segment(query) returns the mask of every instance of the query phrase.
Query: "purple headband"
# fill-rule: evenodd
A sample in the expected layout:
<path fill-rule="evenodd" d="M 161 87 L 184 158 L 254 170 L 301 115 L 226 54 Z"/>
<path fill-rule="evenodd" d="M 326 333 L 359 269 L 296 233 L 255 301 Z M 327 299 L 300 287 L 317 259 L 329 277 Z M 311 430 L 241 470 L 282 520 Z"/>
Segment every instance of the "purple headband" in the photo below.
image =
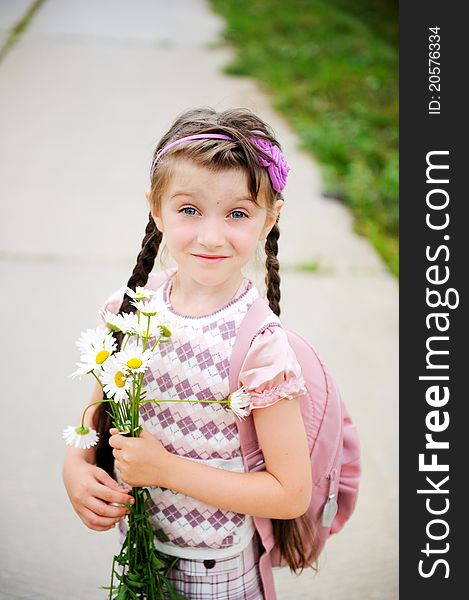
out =
<path fill-rule="evenodd" d="M 280 148 L 266 139 L 251 136 L 250 141 L 270 158 L 268 159 L 259 154 L 259 159 L 262 165 L 267 168 L 272 186 L 276 192 L 282 192 L 285 187 L 288 173 L 290 168 Z M 224 134 L 208 133 L 201 133 L 180 138 L 170 143 L 158 152 L 153 162 L 151 169 L 152 174 L 158 160 L 172 148 L 182 142 L 199 139 L 220 139 L 224 140 L 235 141 L 232 137 Z M 253 133 L 263 133 L 254 129 Z"/>

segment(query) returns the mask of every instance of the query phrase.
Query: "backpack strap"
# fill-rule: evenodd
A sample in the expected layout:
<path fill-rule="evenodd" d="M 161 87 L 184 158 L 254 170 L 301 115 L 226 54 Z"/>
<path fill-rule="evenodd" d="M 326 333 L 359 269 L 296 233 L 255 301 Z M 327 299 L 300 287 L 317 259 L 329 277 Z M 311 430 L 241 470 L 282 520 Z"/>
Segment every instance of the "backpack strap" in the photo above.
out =
<path fill-rule="evenodd" d="M 241 369 L 245 358 L 255 336 L 264 321 L 272 312 L 269 306 L 263 298 L 258 297 L 249 308 L 239 328 L 231 356 L 229 379 L 231 393 L 238 389 L 238 382 Z M 263 457 L 262 452 L 259 447 L 252 414 L 251 414 L 243 420 L 235 416 L 239 434 L 244 463 L 247 471 L 258 470 L 254 467 L 263 468 Z"/>

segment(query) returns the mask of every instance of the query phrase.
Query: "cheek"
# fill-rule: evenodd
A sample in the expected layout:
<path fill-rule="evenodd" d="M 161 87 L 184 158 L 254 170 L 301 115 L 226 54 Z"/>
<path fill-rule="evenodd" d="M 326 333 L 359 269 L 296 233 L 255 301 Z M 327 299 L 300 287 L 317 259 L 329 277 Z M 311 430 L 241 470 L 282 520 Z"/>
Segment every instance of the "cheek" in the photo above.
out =
<path fill-rule="evenodd" d="M 235 234 L 236 243 L 239 249 L 243 251 L 248 253 L 252 253 L 257 246 L 262 229 L 261 225 L 257 223 L 253 223 L 246 227 L 240 228 Z"/>
<path fill-rule="evenodd" d="M 168 219 L 166 222 L 167 226 L 165 230 L 166 234 L 166 239 L 168 246 L 183 246 L 194 238 L 195 232 L 194 224 L 176 218 L 174 219 Z"/>

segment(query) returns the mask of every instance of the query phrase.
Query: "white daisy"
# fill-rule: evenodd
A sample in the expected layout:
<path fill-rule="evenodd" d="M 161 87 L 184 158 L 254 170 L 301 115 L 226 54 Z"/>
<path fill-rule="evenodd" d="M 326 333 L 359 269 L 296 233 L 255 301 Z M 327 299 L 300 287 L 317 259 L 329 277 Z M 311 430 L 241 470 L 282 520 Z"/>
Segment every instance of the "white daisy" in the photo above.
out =
<path fill-rule="evenodd" d="M 142 301 L 132 301 L 131 304 L 136 307 L 138 311 L 140 311 L 143 315 L 148 316 L 155 316 L 157 313 L 156 307 L 154 298 L 146 302 Z"/>
<path fill-rule="evenodd" d="M 101 315 L 110 329 L 114 331 L 121 331 L 124 333 L 134 333 L 135 324 L 138 324 L 138 315 L 134 313 L 123 313 L 115 314 L 108 311 L 101 311 Z"/>
<path fill-rule="evenodd" d="M 112 331 L 118 332 L 121 331 L 119 323 L 120 319 L 120 315 L 117 315 L 107 310 L 101 310 L 99 314 L 106 324 L 108 328 Z"/>
<path fill-rule="evenodd" d="M 96 431 L 85 426 L 68 426 L 63 433 L 63 437 L 67 445 L 72 445 L 77 448 L 82 449 L 87 449 L 97 444 L 99 438 L 99 434 Z"/>
<path fill-rule="evenodd" d="M 93 330 L 88 330 L 80 339 L 77 343 L 81 349 L 83 353 L 81 357 L 81 362 L 77 363 L 78 369 L 71 376 L 81 375 L 92 372 L 99 373 L 104 363 L 111 355 L 116 348 L 116 342 L 111 333 L 98 327 L 93 335 Z"/>
<path fill-rule="evenodd" d="M 142 318 L 140 323 L 136 323 L 134 326 L 134 332 L 140 337 L 148 340 L 149 339 L 156 338 L 161 336 L 166 337 L 163 333 L 163 327 L 155 322 L 155 319 L 150 319 L 150 323 L 148 326 L 148 318 Z"/>
<path fill-rule="evenodd" d="M 105 363 L 101 377 L 101 381 L 106 397 L 111 398 L 116 402 L 124 401 L 127 397 L 127 392 L 131 389 L 132 381 L 132 377 L 123 372 L 121 364 L 115 354 Z"/>
<path fill-rule="evenodd" d="M 163 338 L 167 338 L 171 337 L 172 333 L 171 332 L 166 325 L 164 325 L 160 323 L 158 326 L 160 336 Z"/>
<path fill-rule="evenodd" d="M 149 330 L 147 334 L 148 324 L 148 317 L 145 318 L 141 317 L 139 322 L 137 313 L 125 313 L 115 314 L 108 311 L 101 311 L 101 316 L 111 330 L 116 331 L 120 331 L 127 334 L 134 335 L 138 335 L 143 338 L 150 339 L 156 337 L 169 337 L 171 333 L 168 328 L 160 324 L 156 324 L 156 320 L 151 317 Z"/>
<path fill-rule="evenodd" d="M 243 410 L 250 405 L 250 397 L 246 390 L 244 386 L 243 386 L 228 396 L 228 405 L 234 413 L 235 415 L 244 420 L 245 417 L 249 415 L 249 411 Z"/>
<path fill-rule="evenodd" d="M 137 286 L 134 292 L 130 287 L 126 287 L 126 294 L 133 299 L 138 301 L 143 300 L 149 300 L 157 291 L 153 290 L 139 286 Z"/>
<path fill-rule="evenodd" d="M 136 373 L 144 373 L 153 359 L 153 354 L 151 350 L 143 350 L 143 347 L 135 344 L 128 344 L 125 348 L 116 354 L 116 357 L 120 363 L 121 369 L 124 373 L 129 372 L 133 374 Z"/>
<path fill-rule="evenodd" d="M 113 349 L 115 349 L 116 345 L 115 339 L 109 336 L 109 331 L 102 327 L 98 327 L 95 329 L 88 329 L 82 333 L 76 344 L 83 354 L 90 354 L 90 348 L 102 348 L 109 343 L 109 338 L 113 343 Z"/>
<path fill-rule="evenodd" d="M 81 376 L 92 373 L 94 371 L 94 367 L 89 365 L 88 363 L 77 363 L 75 364 L 79 367 L 74 372 L 70 374 L 70 377 L 79 377 L 81 380 Z"/>

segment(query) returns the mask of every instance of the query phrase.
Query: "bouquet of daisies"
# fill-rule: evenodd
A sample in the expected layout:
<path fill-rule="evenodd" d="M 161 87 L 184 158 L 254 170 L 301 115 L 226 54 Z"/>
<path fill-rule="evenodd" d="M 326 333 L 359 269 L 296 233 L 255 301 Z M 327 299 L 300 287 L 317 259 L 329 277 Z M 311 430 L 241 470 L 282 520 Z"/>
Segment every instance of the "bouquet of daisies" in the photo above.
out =
<path fill-rule="evenodd" d="M 99 383 L 103 391 L 103 400 L 85 407 L 80 425 L 66 428 L 63 435 L 67 444 L 84 449 L 94 446 L 98 441 L 98 433 L 84 425 L 86 411 L 95 404 L 107 403 L 114 427 L 123 435 L 138 437 L 142 430 L 139 417 L 140 403 L 150 402 L 158 404 L 162 402 L 200 402 L 201 400 L 182 399 L 160 400 L 147 398 L 144 383 L 145 374 L 152 362 L 158 344 L 168 342 L 172 333 L 165 325 L 158 321 L 156 308 L 151 298 L 155 292 L 138 286 L 135 291 L 126 287 L 126 292 L 137 312 L 115 314 L 108 311 L 100 312 L 106 326 L 84 331 L 77 343 L 81 353 L 81 360 L 72 376 L 92 375 Z M 167 578 L 168 573 L 178 559 L 169 560 L 157 551 L 154 544 L 154 532 L 151 526 L 147 509 L 150 496 L 147 487 L 132 487 L 132 494 L 135 500 L 133 505 L 126 505 L 129 510 L 127 533 L 120 552 L 113 560 L 110 586 L 108 586 L 110 600 L 126 600 L 142 598 L 153 600 L 168 598 L 179 600 L 185 598 L 176 592 Z M 249 413 L 245 410 L 249 403 L 249 396 L 243 387 L 223 399 L 204 399 L 203 402 L 215 402 L 226 405 L 238 417 L 243 419 Z M 117 352 L 117 345 L 114 333 L 122 335 L 121 349 Z"/>
<path fill-rule="evenodd" d="M 145 373 L 152 361 L 157 345 L 168 341 L 172 334 L 166 326 L 158 322 L 151 298 L 154 291 L 138 287 L 134 291 L 127 287 L 126 292 L 131 298 L 137 313 L 114 314 L 105 310 L 101 314 L 108 328 L 87 329 L 76 343 L 81 352 L 81 360 L 72 376 L 92 375 L 103 389 L 103 402 L 107 402 L 114 427 L 123 435 L 138 437 L 142 430 L 139 420 L 139 408 L 141 403 L 146 401 L 146 392 L 143 384 Z M 110 599 L 125 600 L 132 598 L 146 598 L 150 600 L 168 597 L 165 592 L 172 598 L 183 598 L 175 592 L 167 578 L 167 574 L 174 564 L 158 553 L 154 545 L 154 535 L 146 508 L 149 497 L 148 489 L 141 487 L 134 487 L 131 492 L 135 500 L 134 505 L 126 505 L 129 510 L 127 534 L 119 554 L 114 556 L 110 586 L 108 586 Z M 98 433 L 84 425 L 85 413 L 94 404 L 90 404 L 83 412 L 81 424 L 77 427 L 73 426 L 66 428 L 63 435 L 67 444 L 84 449 L 95 445 L 98 440 Z M 119 352 L 113 332 L 120 332 L 123 337 Z"/>

